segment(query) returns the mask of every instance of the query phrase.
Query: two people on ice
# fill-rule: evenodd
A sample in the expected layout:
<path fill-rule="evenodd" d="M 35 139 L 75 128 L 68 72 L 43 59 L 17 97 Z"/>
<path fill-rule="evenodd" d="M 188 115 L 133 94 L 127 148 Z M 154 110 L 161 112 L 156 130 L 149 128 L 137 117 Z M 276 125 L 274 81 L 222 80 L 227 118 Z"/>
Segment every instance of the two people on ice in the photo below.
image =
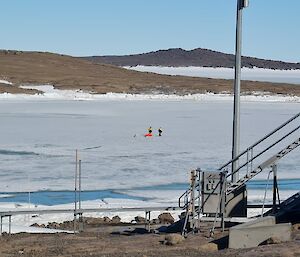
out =
<path fill-rule="evenodd" d="M 148 128 L 148 134 L 144 135 L 147 137 L 148 136 L 152 136 L 152 134 L 153 130 L 151 126 Z M 162 136 L 162 131 L 163 133 L 161 126 L 158 130 L 158 136 Z"/>

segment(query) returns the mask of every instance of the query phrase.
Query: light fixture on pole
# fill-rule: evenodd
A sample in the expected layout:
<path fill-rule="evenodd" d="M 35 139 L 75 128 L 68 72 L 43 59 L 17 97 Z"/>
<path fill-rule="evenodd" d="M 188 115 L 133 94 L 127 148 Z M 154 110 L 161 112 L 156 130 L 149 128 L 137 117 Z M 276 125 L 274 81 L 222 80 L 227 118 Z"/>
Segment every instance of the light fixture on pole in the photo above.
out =
<path fill-rule="evenodd" d="M 240 129 L 240 92 L 241 70 L 241 56 L 242 34 L 242 14 L 243 8 L 248 7 L 250 1 L 246 0 L 237 0 L 237 6 L 236 29 L 236 39 L 235 62 L 235 68 L 234 91 L 234 99 L 233 122 L 233 128 L 232 151 L 232 159 L 235 159 L 239 154 Z M 238 172 L 234 172 L 238 169 L 238 159 L 232 162 L 232 174 L 231 181 L 233 182 L 237 181 L 238 177 Z"/>

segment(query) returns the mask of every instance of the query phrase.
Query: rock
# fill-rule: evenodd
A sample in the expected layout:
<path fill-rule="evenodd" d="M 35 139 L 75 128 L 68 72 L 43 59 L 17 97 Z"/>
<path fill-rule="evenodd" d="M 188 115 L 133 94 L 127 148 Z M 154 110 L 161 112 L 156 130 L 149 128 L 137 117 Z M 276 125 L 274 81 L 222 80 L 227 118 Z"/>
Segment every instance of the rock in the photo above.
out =
<path fill-rule="evenodd" d="M 152 219 L 151 222 L 151 224 L 160 224 L 160 220 L 158 219 Z"/>
<path fill-rule="evenodd" d="M 165 238 L 164 243 L 167 245 L 175 245 L 180 243 L 184 241 L 184 237 L 179 234 L 168 234 L 170 235 L 166 235 Z"/>
<path fill-rule="evenodd" d="M 107 224 L 112 222 L 112 220 L 108 217 L 104 216 L 106 217 L 100 218 L 95 218 L 89 217 L 84 219 L 84 222 L 88 225 L 97 226 L 95 225 Z"/>
<path fill-rule="evenodd" d="M 52 222 L 48 223 L 47 228 L 55 229 L 59 229 L 60 228 L 60 224 L 56 222 L 54 222 L 50 223 Z"/>
<path fill-rule="evenodd" d="M 46 225 L 45 224 L 41 224 L 36 223 L 32 224 L 29 226 L 33 227 L 46 228 Z"/>
<path fill-rule="evenodd" d="M 29 225 L 32 227 L 40 227 L 40 225 L 36 223 Z"/>
<path fill-rule="evenodd" d="M 103 222 L 106 223 L 110 223 L 112 221 L 109 217 L 105 216 L 103 219 Z"/>
<path fill-rule="evenodd" d="M 279 238 L 275 237 L 271 237 L 269 238 L 260 244 L 262 245 L 277 244 L 281 243 L 282 242 Z"/>
<path fill-rule="evenodd" d="M 111 223 L 117 224 L 121 222 L 121 218 L 119 216 L 115 216 L 111 219 Z"/>
<path fill-rule="evenodd" d="M 170 213 L 163 213 L 159 215 L 158 218 L 160 222 L 160 223 L 165 224 L 172 224 L 174 223 L 174 219 Z"/>
<path fill-rule="evenodd" d="M 63 229 L 68 229 L 73 228 L 73 221 L 64 221 L 64 222 L 60 224 L 60 227 Z"/>
<path fill-rule="evenodd" d="M 96 224 L 96 219 L 94 218 L 84 218 L 84 223 L 88 225 L 92 225 Z"/>
<path fill-rule="evenodd" d="M 140 216 L 136 216 L 134 219 L 135 222 L 138 223 L 145 223 L 145 218 Z"/>
<path fill-rule="evenodd" d="M 297 223 L 293 225 L 292 228 L 294 231 L 300 230 L 300 223 Z"/>
<path fill-rule="evenodd" d="M 204 244 L 199 247 L 200 250 L 212 252 L 214 251 L 218 251 L 218 245 L 214 243 L 211 242 L 209 243 Z"/>

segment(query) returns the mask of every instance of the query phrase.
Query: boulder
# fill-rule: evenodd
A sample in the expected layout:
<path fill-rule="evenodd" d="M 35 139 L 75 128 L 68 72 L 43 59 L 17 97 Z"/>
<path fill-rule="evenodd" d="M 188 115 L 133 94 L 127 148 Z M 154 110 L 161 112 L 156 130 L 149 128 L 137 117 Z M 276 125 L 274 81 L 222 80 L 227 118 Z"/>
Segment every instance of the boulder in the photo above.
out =
<path fill-rule="evenodd" d="M 145 223 L 145 218 L 140 216 L 136 216 L 134 219 L 135 222 L 138 223 Z"/>
<path fill-rule="evenodd" d="M 84 218 L 84 223 L 86 223 L 88 225 L 94 225 L 99 224 L 99 219 L 93 218 Z"/>
<path fill-rule="evenodd" d="M 207 252 L 207 251 L 209 252 L 218 251 L 218 245 L 215 243 L 209 242 L 211 243 L 207 243 L 200 246 L 199 249 Z"/>
<path fill-rule="evenodd" d="M 52 229 L 59 229 L 60 228 L 60 224 L 56 222 L 49 222 L 47 226 L 45 227 Z"/>
<path fill-rule="evenodd" d="M 114 216 L 113 218 L 112 216 L 111 223 L 118 224 L 121 222 L 121 218 L 118 216 Z"/>
<path fill-rule="evenodd" d="M 300 230 L 300 223 L 297 223 L 292 226 L 292 227 L 294 231 Z"/>
<path fill-rule="evenodd" d="M 73 221 L 64 221 L 64 222 L 60 224 L 60 227 L 63 229 L 68 229 L 73 228 Z"/>
<path fill-rule="evenodd" d="M 109 217 L 105 216 L 102 220 L 103 220 L 103 223 L 110 223 L 112 221 Z"/>
<path fill-rule="evenodd" d="M 172 224 L 174 223 L 174 219 L 170 213 L 163 213 L 159 215 L 158 218 L 160 222 L 160 223 L 165 224 Z"/>
<path fill-rule="evenodd" d="M 29 226 L 34 227 L 39 227 L 41 226 L 37 223 L 33 223 L 35 224 L 32 224 Z"/>
<path fill-rule="evenodd" d="M 169 234 L 165 236 L 164 244 L 169 245 L 176 245 L 184 241 L 185 238 L 179 234 Z"/>

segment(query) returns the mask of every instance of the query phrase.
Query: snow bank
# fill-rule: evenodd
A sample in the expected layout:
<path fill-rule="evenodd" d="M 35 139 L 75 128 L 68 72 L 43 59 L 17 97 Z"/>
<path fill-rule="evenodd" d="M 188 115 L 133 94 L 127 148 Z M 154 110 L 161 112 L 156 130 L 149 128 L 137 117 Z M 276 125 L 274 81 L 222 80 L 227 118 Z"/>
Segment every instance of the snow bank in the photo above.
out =
<path fill-rule="evenodd" d="M 0 83 L 10 85 L 14 84 L 13 83 L 3 79 L 0 79 Z"/>
<path fill-rule="evenodd" d="M 222 68 L 200 67 L 196 67 L 192 66 L 186 67 L 174 67 L 152 66 L 136 66 L 134 67 L 126 66 L 123 68 L 144 72 L 151 72 L 159 74 L 172 75 L 177 75 L 199 77 L 217 78 L 224 79 L 234 79 L 234 68 Z M 275 70 L 259 68 L 253 67 L 255 68 L 242 68 L 242 72 L 241 75 L 243 80 L 264 81 L 271 82 L 300 84 L 300 70 Z"/>
<path fill-rule="evenodd" d="M 184 100 L 201 101 L 233 101 L 233 95 L 225 92 L 221 94 L 208 93 L 204 94 L 197 94 L 179 95 L 171 94 L 173 95 L 157 94 L 134 94 L 116 93 L 96 94 L 80 91 L 82 90 L 62 90 L 56 89 L 51 85 L 41 85 L 39 86 L 22 86 L 22 88 L 31 89 L 35 89 L 39 90 L 43 92 L 43 94 L 36 94 L 32 95 L 22 94 L 14 94 L 6 93 L 0 94 L 0 99 L 5 100 L 61 100 L 112 100 L 116 101 L 120 100 L 139 101 L 151 100 L 168 101 L 180 101 Z M 275 95 L 267 94 L 263 92 L 252 92 L 252 95 L 241 95 L 241 101 L 248 102 L 259 102 L 263 101 L 274 102 L 300 102 L 300 97 L 294 96 L 289 96 Z"/>

